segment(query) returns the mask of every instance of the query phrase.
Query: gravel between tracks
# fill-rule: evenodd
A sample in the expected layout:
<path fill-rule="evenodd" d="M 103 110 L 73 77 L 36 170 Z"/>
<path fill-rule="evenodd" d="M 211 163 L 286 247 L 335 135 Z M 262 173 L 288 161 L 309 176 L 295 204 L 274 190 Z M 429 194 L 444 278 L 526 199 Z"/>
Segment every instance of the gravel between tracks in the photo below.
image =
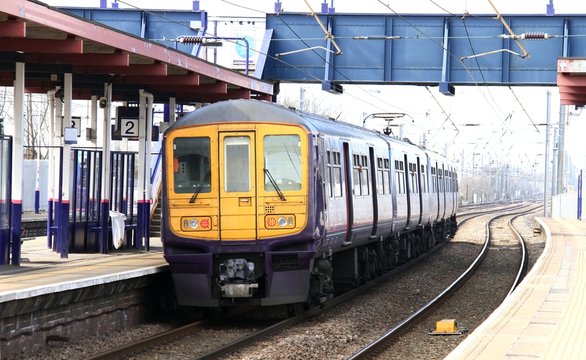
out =
<path fill-rule="evenodd" d="M 466 269 L 479 252 L 484 238 L 484 230 L 471 224 L 462 226 L 454 238 L 437 252 L 407 272 L 395 276 L 388 281 L 358 297 L 329 311 L 234 354 L 226 359 L 344 359 L 434 297 Z M 21 358 L 34 359 L 82 359 L 116 345 L 167 330 L 171 325 L 162 323 L 147 325 L 50 349 Z M 437 318 L 423 321 L 413 337 L 405 336 L 394 345 L 384 358 L 441 359 L 467 336 L 428 336 L 427 331 L 431 330 Z M 479 283 L 460 300 L 443 318 L 454 318 L 471 331 L 483 321 L 502 301 L 502 296 L 493 296 L 493 290 L 487 291 L 489 283 Z M 187 341 L 165 353 L 158 350 L 135 356 L 129 359 L 166 359 L 191 358 L 211 343 L 217 344 L 222 337 L 233 337 L 239 328 L 214 331 L 211 336 L 199 337 L 197 341 Z M 534 235 L 535 222 L 532 216 L 524 216 L 515 221 L 515 225 L 526 239 L 529 251 L 531 267 L 542 252 L 544 245 L 544 235 Z M 498 284 L 503 277 L 487 274 L 490 285 L 508 289 L 509 283 Z M 477 306 L 482 299 L 484 309 L 479 312 Z M 498 263 L 497 269 L 510 266 Z"/>

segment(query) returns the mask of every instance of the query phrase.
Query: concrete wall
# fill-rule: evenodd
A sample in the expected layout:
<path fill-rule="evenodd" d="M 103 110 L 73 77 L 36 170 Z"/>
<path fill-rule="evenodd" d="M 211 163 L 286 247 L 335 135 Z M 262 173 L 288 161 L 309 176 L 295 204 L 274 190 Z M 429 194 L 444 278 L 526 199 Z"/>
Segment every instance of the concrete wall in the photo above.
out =
<path fill-rule="evenodd" d="M 113 331 L 121 331 L 149 321 L 162 314 L 168 314 L 169 308 L 163 307 L 173 303 L 170 274 L 166 272 L 116 282 L 58 292 L 0 303 L 0 358 L 27 358 L 35 353 L 42 352 L 44 347 L 67 341 L 73 342 L 93 336 L 102 336 Z"/>
<path fill-rule="evenodd" d="M 569 192 L 567 193 L 563 193 L 552 197 L 552 204 L 551 202 L 552 210 L 552 217 L 560 218 L 565 219 L 577 219 L 578 205 L 578 192 Z M 586 203 L 585 198 L 583 193 L 582 200 L 582 216 L 581 220 L 586 222 Z"/>
<path fill-rule="evenodd" d="M 37 160 L 24 160 L 24 164 L 23 169 L 24 169 L 23 184 L 23 211 L 35 211 L 35 196 L 37 172 Z M 40 201 L 40 211 L 46 211 L 48 206 L 48 166 L 49 164 L 48 160 L 39 160 L 39 179 Z"/>

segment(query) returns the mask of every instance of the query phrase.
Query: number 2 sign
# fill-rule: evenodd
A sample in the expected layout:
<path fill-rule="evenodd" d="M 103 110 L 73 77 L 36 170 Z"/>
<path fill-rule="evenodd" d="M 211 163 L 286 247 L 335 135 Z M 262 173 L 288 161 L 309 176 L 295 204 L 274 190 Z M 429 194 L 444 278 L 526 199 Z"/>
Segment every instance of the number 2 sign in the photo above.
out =
<path fill-rule="evenodd" d="M 120 135 L 123 137 L 138 137 L 139 133 L 138 128 L 138 119 L 125 118 L 121 118 L 120 127 Z"/>

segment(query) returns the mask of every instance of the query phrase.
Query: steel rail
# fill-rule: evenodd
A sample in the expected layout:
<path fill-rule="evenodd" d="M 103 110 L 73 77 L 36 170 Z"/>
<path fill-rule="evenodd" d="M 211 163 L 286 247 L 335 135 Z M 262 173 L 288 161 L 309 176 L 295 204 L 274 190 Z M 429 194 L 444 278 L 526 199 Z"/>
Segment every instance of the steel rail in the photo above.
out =
<path fill-rule="evenodd" d="M 351 290 L 339 295 L 332 299 L 327 301 L 320 305 L 308 309 L 301 313 L 260 330 L 254 333 L 239 339 L 205 354 L 195 357 L 199 360 L 218 358 L 229 353 L 234 352 L 240 349 L 304 320 L 319 314 L 362 293 L 397 274 L 410 268 L 424 260 L 448 242 L 444 241 L 438 244 L 432 249 L 418 257 L 387 272 L 355 289 Z M 88 358 L 92 360 L 119 359 L 120 357 L 138 352 L 152 346 L 171 341 L 176 341 L 178 337 L 188 335 L 199 327 L 203 326 L 206 321 L 197 321 L 163 333 L 159 334 L 100 353 Z M 465 214 L 471 216 L 458 223 L 459 226 L 471 219 L 484 214 L 480 212 L 476 214 Z M 499 210 L 491 210 L 486 213 L 490 213 Z"/>
<path fill-rule="evenodd" d="M 520 244 L 521 252 L 521 260 L 517 274 L 515 279 L 507 295 L 507 296 L 511 295 L 524 278 L 527 272 L 529 260 L 529 256 L 524 238 L 513 225 L 513 221 L 523 215 L 521 214 L 513 217 L 508 221 L 508 225 Z M 535 210 L 542 208 L 542 206 L 538 206 Z"/>
<path fill-rule="evenodd" d="M 87 360 L 116 360 L 128 355 L 134 354 L 143 349 L 166 342 L 172 339 L 175 340 L 179 337 L 184 336 L 203 326 L 206 320 L 201 320 L 187 324 L 172 330 L 168 331 L 143 339 L 112 349 L 100 353 L 87 358 Z"/>
<path fill-rule="evenodd" d="M 436 307 L 451 294 L 462 286 L 474 273 L 481 265 L 489 250 L 491 233 L 490 228 L 490 224 L 495 220 L 504 217 L 519 214 L 518 216 L 531 212 L 531 210 L 525 210 L 517 213 L 496 214 L 487 220 L 485 227 L 486 236 L 484 244 L 479 254 L 468 268 L 451 284 L 432 300 L 413 313 L 409 316 L 398 323 L 379 337 L 350 356 L 347 360 L 365 359 L 373 356 L 384 349 L 386 344 L 392 340 L 402 332 L 414 324 L 420 317 Z"/>

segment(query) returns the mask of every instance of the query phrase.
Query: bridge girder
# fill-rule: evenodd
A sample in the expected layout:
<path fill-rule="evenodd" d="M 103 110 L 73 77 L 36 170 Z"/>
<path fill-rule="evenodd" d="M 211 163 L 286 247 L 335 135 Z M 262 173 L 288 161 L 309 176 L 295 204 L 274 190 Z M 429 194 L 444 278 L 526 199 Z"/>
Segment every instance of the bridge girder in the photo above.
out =
<path fill-rule="evenodd" d="M 453 91 L 453 85 L 498 85 L 555 86 L 557 77 L 557 60 L 561 57 L 586 57 L 586 15 L 573 15 L 542 16 L 536 15 L 506 15 L 502 17 L 517 37 L 525 34 L 526 39 L 517 39 L 528 52 L 526 57 L 503 23 L 493 15 L 478 16 L 448 15 L 319 14 L 322 23 L 327 24 L 341 50 L 340 54 L 330 53 L 329 39 L 314 18 L 302 13 L 267 14 L 267 29 L 272 29 L 272 37 L 263 77 L 267 80 L 287 82 L 300 82 L 338 84 L 384 84 L 439 85 L 441 91 L 447 94 Z"/>

